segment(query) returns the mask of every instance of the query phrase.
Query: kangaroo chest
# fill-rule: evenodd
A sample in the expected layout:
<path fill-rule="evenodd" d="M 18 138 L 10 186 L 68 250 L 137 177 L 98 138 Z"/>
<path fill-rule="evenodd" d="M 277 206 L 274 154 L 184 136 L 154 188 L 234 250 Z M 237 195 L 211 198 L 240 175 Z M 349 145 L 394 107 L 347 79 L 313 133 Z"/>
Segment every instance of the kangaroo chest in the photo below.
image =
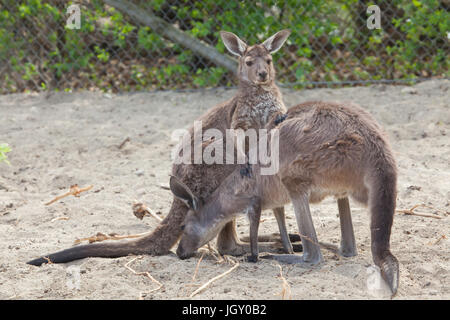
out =
<path fill-rule="evenodd" d="M 291 202 L 287 189 L 285 188 L 278 175 L 270 175 L 264 176 L 259 176 L 260 182 L 259 187 L 260 185 L 259 193 L 262 201 L 261 206 L 263 210 L 267 209 L 271 209 L 283 206 L 286 204 Z"/>
<path fill-rule="evenodd" d="M 246 130 L 251 128 L 256 129 L 264 128 L 271 117 L 274 113 L 285 112 L 286 108 L 280 97 L 269 91 L 259 94 L 254 97 L 240 99 L 232 120 L 231 128 L 236 129 L 241 129 Z"/>

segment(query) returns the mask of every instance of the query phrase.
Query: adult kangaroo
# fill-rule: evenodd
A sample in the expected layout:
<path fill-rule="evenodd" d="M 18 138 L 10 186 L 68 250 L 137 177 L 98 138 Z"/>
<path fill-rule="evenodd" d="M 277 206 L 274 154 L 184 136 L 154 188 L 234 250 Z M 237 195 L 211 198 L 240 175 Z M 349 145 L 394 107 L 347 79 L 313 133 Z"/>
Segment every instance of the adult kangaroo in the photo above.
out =
<path fill-rule="evenodd" d="M 374 262 L 381 270 L 382 276 L 395 295 L 398 287 L 399 271 L 398 261 L 390 251 L 390 237 L 396 203 L 396 193 L 397 171 L 394 157 L 386 137 L 379 126 L 369 113 L 356 105 L 320 102 L 306 102 L 288 110 L 285 120 L 278 124 L 276 120 L 269 122 L 266 129 L 277 129 L 279 148 L 279 171 L 275 175 L 260 175 L 261 164 L 235 165 L 235 169 L 201 205 L 191 208 L 186 218 L 184 232 L 178 247 L 177 253 L 180 258 L 188 258 L 201 246 L 211 240 L 223 226 L 240 212 L 248 212 L 250 220 L 251 261 L 257 261 L 257 232 L 261 210 L 279 207 L 292 201 L 303 246 L 303 255 L 272 255 L 271 257 L 282 262 L 293 263 L 316 264 L 323 260 L 310 212 L 309 203 L 318 202 L 330 195 L 337 197 L 341 229 L 341 254 L 345 256 L 353 256 L 357 254 L 348 196 L 361 203 L 368 205 L 370 210 L 371 249 Z M 195 191 L 187 190 L 181 193 L 177 177 L 171 177 L 171 189 L 175 196 L 182 198 L 189 203 L 196 202 Z"/>
<path fill-rule="evenodd" d="M 239 57 L 238 73 L 239 85 L 236 95 L 231 99 L 214 107 L 200 118 L 204 130 L 212 128 L 219 130 L 225 137 L 225 130 L 230 128 L 257 129 L 265 126 L 271 114 L 285 110 L 281 94 L 275 83 L 275 70 L 272 60 L 272 54 L 279 50 L 290 34 L 290 30 L 281 30 L 260 44 L 249 46 L 233 33 L 222 31 L 221 37 L 228 51 Z M 32 260 L 26 263 L 38 266 L 49 261 L 53 263 L 63 263 L 88 257 L 107 257 L 111 258 L 125 256 L 131 254 L 141 254 L 160 255 L 167 254 L 178 240 L 182 233 L 182 227 L 188 208 L 184 202 L 174 198 L 168 215 L 152 233 L 132 241 L 112 243 L 99 243 L 77 246 Z M 234 166 L 225 164 L 185 164 L 172 164 L 172 175 L 176 177 L 198 196 L 206 198 L 217 188 L 225 177 L 233 171 Z M 247 252 L 249 248 L 238 240 L 235 229 L 235 224 L 233 220 L 220 231 L 217 244 L 218 249 L 222 254 L 241 255 Z M 274 212 L 281 231 L 286 229 L 284 218 L 284 207 L 274 208 Z M 283 245 L 286 251 L 292 252 L 292 247 L 288 239 L 283 237 Z M 190 130 L 193 145 L 193 126 Z"/>

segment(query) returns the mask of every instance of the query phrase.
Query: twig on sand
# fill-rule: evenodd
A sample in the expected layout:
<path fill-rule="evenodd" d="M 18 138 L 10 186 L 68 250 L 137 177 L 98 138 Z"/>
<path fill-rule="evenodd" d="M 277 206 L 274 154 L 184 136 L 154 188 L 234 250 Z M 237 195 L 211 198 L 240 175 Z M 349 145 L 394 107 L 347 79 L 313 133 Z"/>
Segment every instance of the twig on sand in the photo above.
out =
<path fill-rule="evenodd" d="M 199 266 L 206 252 L 207 251 L 203 251 L 201 257 L 199 259 L 195 269 L 194 274 L 192 278 L 192 281 L 195 281 L 196 276 L 198 272 Z"/>
<path fill-rule="evenodd" d="M 405 215 L 412 215 L 424 217 L 439 219 L 442 219 L 442 217 L 436 215 L 422 214 L 414 212 L 415 209 L 419 207 L 424 207 L 428 208 L 445 213 L 444 211 L 434 208 L 434 207 L 423 204 L 417 204 L 410 208 L 411 209 L 398 210 L 395 212 L 402 213 Z"/>
<path fill-rule="evenodd" d="M 316 245 L 317 246 L 329 251 L 335 254 L 337 259 L 340 259 L 339 248 L 335 245 L 327 243 L 314 241 L 313 239 L 307 236 L 300 233 L 299 234 L 301 238 L 302 236 L 302 240 L 305 240 L 310 242 Z"/>
<path fill-rule="evenodd" d="M 106 240 L 119 240 L 133 238 L 139 238 L 149 233 L 145 233 L 130 235 L 118 235 L 114 233 L 106 234 L 99 232 L 95 235 L 90 237 L 80 239 L 76 239 L 73 244 L 78 244 L 84 241 L 88 241 L 90 243 L 96 242 L 100 242 Z"/>
<path fill-rule="evenodd" d="M 43 260 L 44 258 L 47 262 L 47 264 L 53 264 L 53 263 L 50 259 L 49 257 L 45 257 L 44 255 Z"/>
<path fill-rule="evenodd" d="M 171 190 L 170 187 L 169 187 L 165 185 L 161 184 L 157 186 L 160 186 L 158 187 L 164 190 L 169 190 L 170 191 Z"/>
<path fill-rule="evenodd" d="M 57 221 L 60 220 L 69 220 L 69 217 L 63 216 L 59 216 L 61 217 L 57 217 L 51 220 L 51 222 Z"/>
<path fill-rule="evenodd" d="M 79 194 L 86 191 L 91 190 L 89 189 L 93 188 L 93 185 L 88 186 L 83 188 L 79 188 L 77 184 L 75 184 L 70 187 L 69 191 L 62 195 L 56 197 L 52 200 L 46 203 L 45 204 L 45 205 L 49 205 L 59 200 L 68 196 L 72 195 L 76 197 L 79 197 Z"/>
<path fill-rule="evenodd" d="M 215 259 L 218 264 L 224 263 L 227 260 L 223 258 L 217 249 L 212 246 L 211 245 L 209 241 L 203 248 L 209 252 Z M 206 245 L 206 249 L 205 247 Z"/>
<path fill-rule="evenodd" d="M 131 140 L 128 136 L 118 147 L 118 149 L 122 149 L 126 143 L 130 141 Z"/>
<path fill-rule="evenodd" d="M 150 280 L 158 285 L 158 287 L 147 292 L 142 292 L 141 291 L 140 296 L 141 301 L 147 293 L 148 294 L 159 290 L 163 287 L 163 284 L 162 284 L 153 277 L 151 275 L 149 272 L 138 272 L 130 267 L 129 265 L 136 260 L 142 258 L 142 256 L 139 256 L 134 258 L 125 264 L 124 266 L 133 273 L 137 275 L 142 275 L 148 277 Z"/>
<path fill-rule="evenodd" d="M 444 235 L 443 235 L 441 236 L 433 243 L 432 244 L 432 245 L 436 245 L 440 242 L 442 241 L 440 240 L 446 239 L 448 238 Z"/>
<path fill-rule="evenodd" d="M 191 294 L 189 297 L 191 298 L 193 297 L 204 290 L 210 285 L 214 282 L 222 278 L 233 271 L 239 266 L 239 262 L 236 260 L 228 256 L 224 256 L 226 260 L 231 261 L 231 262 L 233 265 L 230 269 L 223 273 L 211 279 L 204 284 L 193 292 Z"/>
<path fill-rule="evenodd" d="M 163 221 L 163 219 L 157 215 L 149 208 L 144 204 L 142 203 L 135 203 L 132 205 L 133 213 L 137 218 L 142 220 L 145 215 L 149 215 L 153 217 L 159 221 L 159 222 Z"/>
<path fill-rule="evenodd" d="M 289 299 L 290 301 L 292 298 L 291 293 L 291 289 L 289 284 L 284 276 L 283 277 L 282 266 L 278 263 L 273 266 L 277 266 L 280 270 L 280 273 L 278 277 L 282 280 L 282 289 L 280 293 L 276 295 L 280 295 L 283 300 Z"/>

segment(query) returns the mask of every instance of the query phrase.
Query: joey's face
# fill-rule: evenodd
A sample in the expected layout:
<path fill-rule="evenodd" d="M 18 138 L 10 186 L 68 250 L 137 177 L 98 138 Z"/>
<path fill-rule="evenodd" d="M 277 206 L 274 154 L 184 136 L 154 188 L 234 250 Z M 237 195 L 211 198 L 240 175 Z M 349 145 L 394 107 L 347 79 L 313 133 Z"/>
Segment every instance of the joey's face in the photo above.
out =
<path fill-rule="evenodd" d="M 237 213 L 242 213 L 252 204 L 256 194 L 258 194 L 255 176 L 250 165 L 245 164 L 237 166 L 235 171 L 229 175 L 215 191 L 207 199 L 201 199 L 195 196 L 190 189 L 175 177 L 171 177 L 170 186 L 173 194 L 187 205 L 189 209 L 186 215 L 183 225 L 181 226 L 182 234 L 177 250 L 177 255 L 182 259 L 186 259 L 192 257 L 198 249 L 213 239 L 227 223 L 233 219 Z"/>
<path fill-rule="evenodd" d="M 240 81 L 262 86 L 272 83 L 275 79 L 275 69 L 274 69 L 271 55 L 279 50 L 290 34 L 290 30 L 281 30 L 267 39 L 262 43 L 257 45 L 249 46 L 237 36 L 231 32 L 223 31 L 220 32 L 224 44 L 230 53 L 239 57 L 239 67 L 238 74 Z"/>
<path fill-rule="evenodd" d="M 200 225 L 200 220 L 198 214 L 199 213 L 194 211 L 196 210 L 190 209 L 181 228 L 183 233 L 176 252 L 179 258 L 186 259 L 192 257 L 195 253 L 197 249 L 201 246 L 202 238 L 204 238 L 204 229 Z"/>
<path fill-rule="evenodd" d="M 240 59 L 239 72 L 241 80 L 247 81 L 255 85 L 266 85 L 272 83 L 275 79 L 275 70 L 273 66 L 272 57 L 268 50 L 264 46 L 260 45 L 256 45 L 249 48 L 244 55 Z"/>
<path fill-rule="evenodd" d="M 225 221 L 222 215 L 218 214 L 220 206 L 217 201 L 217 197 L 210 197 L 206 202 L 202 199 L 198 197 L 192 192 L 188 186 L 173 175 L 170 179 L 170 188 L 174 196 L 183 202 L 189 209 L 186 215 L 183 225 L 180 226 L 182 232 L 182 236 L 177 249 L 177 254 L 181 259 L 185 259 L 194 255 L 196 250 L 214 238 L 220 230 Z"/>
<path fill-rule="evenodd" d="M 185 259 L 192 257 L 198 249 L 213 239 L 219 232 L 226 222 L 226 221 L 219 216 L 212 215 L 205 211 L 217 212 L 212 208 L 208 209 L 208 203 L 197 211 L 190 209 L 182 226 L 183 233 L 177 249 L 178 258 Z"/>

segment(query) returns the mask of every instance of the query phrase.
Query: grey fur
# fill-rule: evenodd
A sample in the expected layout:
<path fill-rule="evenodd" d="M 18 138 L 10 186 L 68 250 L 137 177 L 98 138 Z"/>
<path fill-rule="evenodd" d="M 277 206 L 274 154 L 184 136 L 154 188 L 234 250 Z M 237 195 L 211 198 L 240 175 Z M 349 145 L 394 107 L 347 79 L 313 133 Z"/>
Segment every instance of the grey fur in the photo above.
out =
<path fill-rule="evenodd" d="M 307 102 L 287 110 L 287 118 L 281 123 L 275 126 L 277 114 L 268 125 L 266 129 L 279 128 L 280 150 L 280 173 L 270 176 L 259 175 L 261 165 L 252 165 L 252 177 L 242 177 L 240 173 L 243 165 L 236 165 L 235 169 L 208 198 L 197 213 L 188 215 L 186 219 L 186 228 L 176 253 L 181 257 L 187 257 L 217 233 L 222 221 L 229 221 L 237 213 L 247 209 L 250 213 L 250 240 L 255 246 L 257 237 L 258 213 L 263 209 L 274 209 L 289 202 L 293 203 L 303 247 L 303 256 L 292 255 L 272 256 L 283 262 L 315 264 L 323 260 L 309 209 L 309 203 L 319 202 L 327 196 L 335 196 L 338 200 L 342 234 L 341 251 L 346 256 L 356 255 L 356 248 L 347 197 L 352 197 L 357 201 L 369 206 L 371 215 L 371 231 L 372 253 L 375 264 L 380 267 L 382 275 L 389 285 L 394 295 L 397 291 L 399 269 L 397 259 L 391 254 L 389 246 L 391 229 L 395 210 L 397 171 L 394 157 L 386 137 L 381 128 L 369 114 L 357 105 L 319 102 Z M 192 226 L 200 226 L 208 233 L 191 235 Z M 252 248 L 250 259 L 256 261 L 257 249 Z"/>

